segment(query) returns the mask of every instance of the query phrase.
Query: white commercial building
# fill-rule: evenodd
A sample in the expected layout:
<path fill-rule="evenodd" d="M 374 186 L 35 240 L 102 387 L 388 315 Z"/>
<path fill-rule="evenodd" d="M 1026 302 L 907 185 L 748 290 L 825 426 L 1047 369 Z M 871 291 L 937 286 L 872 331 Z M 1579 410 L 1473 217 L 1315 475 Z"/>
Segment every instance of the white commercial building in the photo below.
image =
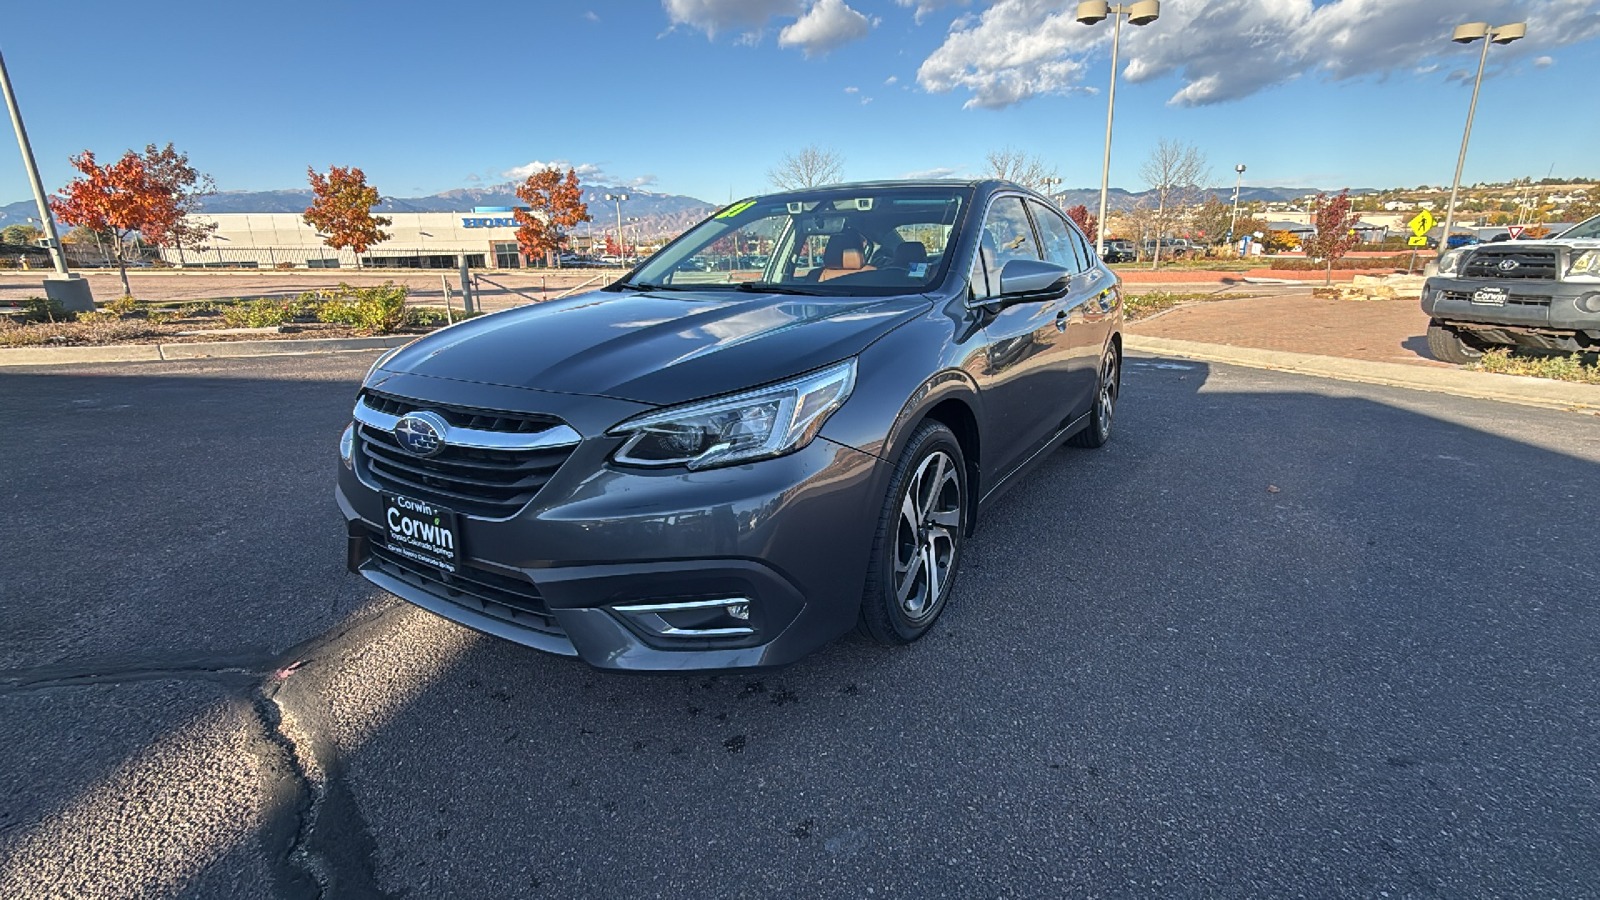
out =
<path fill-rule="evenodd" d="M 394 223 L 381 229 L 390 235 L 389 239 L 368 249 L 361 257 L 362 267 L 459 268 L 463 258 L 469 267 L 520 268 L 530 264 L 519 249 L 515 234 L 517 227 L 510 207 L 480 208 L 467 212 L 385 213 Z M 218 226 L 204 251 L 163 249 L 161 256 L 169 264 L 196 267 L 322 268 L 355 268 L 357 256 L 350 250 L 333 251 L 299 213 L 233 213 L 195 216 L 197 221 Z"/>

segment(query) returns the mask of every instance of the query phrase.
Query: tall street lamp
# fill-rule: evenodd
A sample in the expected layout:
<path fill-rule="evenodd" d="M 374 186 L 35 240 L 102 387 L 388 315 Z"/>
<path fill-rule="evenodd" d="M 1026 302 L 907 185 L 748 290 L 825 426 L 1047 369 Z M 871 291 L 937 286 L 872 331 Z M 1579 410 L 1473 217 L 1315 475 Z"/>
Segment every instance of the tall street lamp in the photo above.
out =
<path fill-rule="evenodd" d="M 88 281 L 69 272 L 54 220 L 49 208 L 42 182 L 3 58 L 0 56 L 0 86 L 16 135 L 37 206 L 47 245 L 50 251 L 56 274 L 46 278 L 44 286 L 47 299 L 56 300 L 68 311 L 93 311 L 94 304 Z"/>
<path fill-rule="evenodd" d="M 1060 196 L 1054 192 L 1062 182 L 1062 178 L 1055 176 L 1049 176 L 1040 180 L 1045 189 L 1046 196 L 1050 198 L 1059 209 L 1060 206 Z"/>
<path fill-rule="evenodd" d="M 1438 247 L 1440 255 L 1447 251 L 1454 221 L 1458 191 L 1480 87 L 1484 72 L 1490 43 L 1507 44 L 1526 36 L 1526 22 L 1513 23 L 1492 28 L 1485 22 L 1462 24 L 1455 29 L 1452 40 L 1458 43 L 1467 44 L 1484 39 L 1484 44 L 1470 102 L 1467 120 L 1451 190 L 1442 237 Z"/>
<path fill-rule="evenodd" d="M 609 193 L 604 195 L 605 199 L 615 201 L 618 225 L 617 233 L 619 244 L 619 256 L 623 253 L 620 242 L 624 240 L 622 232 L 623 219 L 620 209 L 620 203 L 629 199 L 629 195 L 625 193 L 611 194 Z"/>
<path fill-rule="evenodd" d="M 1232 211 L 1227 240 L 1230 245 L 1233 239 L 1237 220 L 1239 198 L 1242 181 L 1242 174 L 1247 169 L 1243 163 L 1236 165 L 1236 185 L 1233 197 Z"/>
<path fill-rule="evenodd" d="M 1124 16 L 1133 24 L 1141 27 L 1157 20 L 1160 12 L 1160 0 L 1143 0 L 1128 4 L 1111 5 L 1103 0 L 1088 0 L 1077 5 L 1075 19 L 1082 24 L 1093 25 L 1109 17 L 1114 18 L 1110 89 L 1108 96 L 1107 120 L 1096 243 L 1097 253 L 1103 256 L 1106 226 L 1108 179 L 1121 24 Z"/>

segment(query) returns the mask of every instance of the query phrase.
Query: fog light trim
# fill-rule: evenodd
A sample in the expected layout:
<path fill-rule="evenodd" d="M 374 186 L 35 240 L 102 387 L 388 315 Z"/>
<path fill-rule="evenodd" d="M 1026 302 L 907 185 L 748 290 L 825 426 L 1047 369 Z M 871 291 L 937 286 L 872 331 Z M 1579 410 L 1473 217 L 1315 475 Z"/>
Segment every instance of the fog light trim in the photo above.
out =
<path fill-rule="evenodd" d="M 754 635 L 754 627 L 742 626 L 715 628 L 682 628 L 674 626 L 661 617 L 662 613 L 682 612 L 711 609 L 723 609 L 730 618 L 749 620 L 749 598 L 736 597 L 674 602 L 616 605 L 611 609 L 626 616 L 633 622 L 653 634 L 659 636 L 686 639 L 740 637 Z"/>

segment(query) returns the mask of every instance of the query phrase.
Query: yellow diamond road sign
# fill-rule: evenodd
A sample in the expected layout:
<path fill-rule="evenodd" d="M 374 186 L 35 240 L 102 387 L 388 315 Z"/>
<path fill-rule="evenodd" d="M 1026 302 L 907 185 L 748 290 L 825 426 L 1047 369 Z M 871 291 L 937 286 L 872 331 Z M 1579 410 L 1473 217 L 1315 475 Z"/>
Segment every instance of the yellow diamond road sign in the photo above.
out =
<path fill-rule="evenodd" d="M 1418 236 L 1423 236 L 1437 224 L 1435 217 L 1427 210 L 1422 210 L 1419 214 L 1412 219 L 1408 224 L 1413 233 Z"/>
<path fill-rule="evenodd" d="M 1427 246 L 1427 237 L 1424 235 L 1418 235 L 1408 239 L 1408 246 Z"/>

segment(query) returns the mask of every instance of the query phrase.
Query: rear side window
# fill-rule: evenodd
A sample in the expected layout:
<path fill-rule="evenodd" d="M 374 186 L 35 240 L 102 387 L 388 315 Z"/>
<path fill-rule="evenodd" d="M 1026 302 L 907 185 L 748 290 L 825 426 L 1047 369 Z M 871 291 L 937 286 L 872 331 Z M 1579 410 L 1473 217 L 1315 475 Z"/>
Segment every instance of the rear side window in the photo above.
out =
<path fill-rule="evenodd" d="M 1061 266 L 1074 273 L 1082 271 L 1088 266 L 1088 258 L 1081 238 L 1064 218 L 1053 210 L 1036 202 L 1029 202 L 1039 229 L 1039 237 L 1046 260 Z"/>

